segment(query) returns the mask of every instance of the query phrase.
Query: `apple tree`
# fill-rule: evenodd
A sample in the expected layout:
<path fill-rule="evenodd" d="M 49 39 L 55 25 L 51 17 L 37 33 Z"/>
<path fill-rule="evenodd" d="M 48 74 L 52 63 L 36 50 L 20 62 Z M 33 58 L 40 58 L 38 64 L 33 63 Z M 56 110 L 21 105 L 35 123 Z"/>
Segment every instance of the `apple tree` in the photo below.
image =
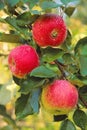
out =
<path fill-rule="evenodd" d="M 76 130 L 78 127 L 82 130 L 86 130 L 87 128 L 87 69 L 87 37 L 83 37 L 73 44 L 72 43 L 72 37 L 73 39 L 72 31 L 67 24 L 67 18 L 71 19 L 70 18 L 75 11 L 78 5 L 79 0 L 59 0 L 61 1 L 53 0 L 0 0 L 0 10 L 4 11 L 7 17 L 1 17 L 0 22 L 9 25 L 8 33 L 0 32 L 0 42 L 5 42 L 13 44 L 17 43 L 15 49 L 9 50 L 8 56 L 8 68 L 10 72 L 11 70 L 12 79 L 19 87 L 19 91 L 20 95 L 15 101 L 15 110 L 16 120 L 20 120 L 30 115 L 38 114 L 40 110 L 44 109 L 45 111 L 47 108 L 47 112 L 53 116 L 53 122 L 61 122 L 60 130 Z M 5 105 L 0 104 L 0 114 L 10 121 L 15 128 L 16 126 L 15 122 L 11 116 L 7 114 Z M 57 84 L 58 89 L 53 90 Z M 56 80 L 58 84 L 54 83 Z M 49 86 L 51 86 L 49 93 Z M 30 49 L 31 48 L 34 50 L 30 51 Z M 35 57 L 34 55 L 35 52 Z M 42 101 L 41 99 L 42 96 Z"/>

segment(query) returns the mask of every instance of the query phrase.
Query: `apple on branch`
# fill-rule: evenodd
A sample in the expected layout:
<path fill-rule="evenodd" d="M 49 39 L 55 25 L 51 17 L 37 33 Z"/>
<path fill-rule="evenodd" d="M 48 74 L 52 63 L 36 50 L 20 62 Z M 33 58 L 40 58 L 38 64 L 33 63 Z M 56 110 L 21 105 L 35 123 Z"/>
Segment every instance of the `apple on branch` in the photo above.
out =
<path fill-rule="evenodd" d="M 34 23 L 32 27 L 32 33 L 33 37 L 37 44 L 41 47 L 48 47 L 46 46 L 56 47 L 63 43 L 65 41 L 67 34 L 67 30 L 66 25 L 62 17 L 56 14 L 43 14 L 45 15 L 41 15 Z"/>
<path fill-rule="evenodd" d="M 54 80 L 53 83 L 49 84 L 43 88 L 41 96 L 41 103 L 44 109 L 51 114 L 56 115 L 62 115 L 67 114 L 75 108 L 77 104 L 78 100 L 78 92 L 75 86 L 70 83 L 69 81 L 65 80 Z"/>
<path fill-rule="evenodd" d="M 26 45 L 22 45 L 18 46 L 11 51 L 8 57 L 8 64 L 11 71 L 13 75 L 19 78 L 23 78 L 35 68 L 39 66 L 39 57 L 36 51 L 32 46 L 25 44 Z"/>

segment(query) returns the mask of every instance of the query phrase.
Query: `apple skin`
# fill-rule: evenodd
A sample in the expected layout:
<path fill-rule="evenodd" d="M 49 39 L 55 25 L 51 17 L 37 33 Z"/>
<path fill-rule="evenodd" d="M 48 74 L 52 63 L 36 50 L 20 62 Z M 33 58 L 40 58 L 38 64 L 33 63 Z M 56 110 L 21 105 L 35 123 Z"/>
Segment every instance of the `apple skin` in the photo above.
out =
<path fill-rule="evenodd" d="M 41 47 L 48 47 L 46 46 L 56 47 L 63 43 L 66 38 L 67 34 L 66 24 L 65 23 L 62 17 L 56 14 L 45 14 L 41 16 L 34 22 L 34 23 L 32 27 L 32 33 L 33 37 L 37 44 Z"/>
<path fill-rule="evenodd" d="M 75 108 L 78 101 L 78 92 L 75 86 L 70 83 L 69 81 L 65 80 L 56 80 L 54 81 L 52 82 L 54 83 L 49 84 L 43 88 L 41 96 L 41 103 L 44 109 L 51 114 L 56 115 L 62 115 L 67 114 Z"/>
<path fill-rule="evenodd" d="M 39 66 L 39 57 L 35 49 L 29 45 L 25 44 L 26 45 L 22 45 L 18 46 L 12 50 L 11 51 L 8 57 L 8 64 L 11 71 L 13 75 L 19 78 L 23 78 L 35 68 Z"/>

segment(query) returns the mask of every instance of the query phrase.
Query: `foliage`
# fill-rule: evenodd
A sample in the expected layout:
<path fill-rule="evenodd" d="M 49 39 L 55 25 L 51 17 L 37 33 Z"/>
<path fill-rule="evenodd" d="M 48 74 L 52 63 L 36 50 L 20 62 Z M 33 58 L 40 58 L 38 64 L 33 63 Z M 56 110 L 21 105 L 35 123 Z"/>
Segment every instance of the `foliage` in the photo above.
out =
<path fill-rule="evenodd" d="M 2 32 L 1 30 L 0 35 L 0 42 L 4 42 L 11 43 L 11 44 L 16 43 L 16 46 L 22 44 L 28 44 L 34 47 L 37 51 L 40 57 L 40 66 L 32 71 L 25 79 L 19 79 L 13 76 L 13 80 L 15 84 L 20 87 L 18 92 L 17 95 L 19 93 L 16 98 L 14 102 L 15 102 L 15 112 L 16 118 L 17 120 L 15 120 L 7 113 L 6 108 L 6 103 L 0 105 L 0 115 L 2 115 L 8 123 L 12 125 L 12 126 L 8 126 L 3 129 L 10 129 L 12 130 L 12 127 L 15 129 L 21 129 L 17 126 L 16 121 L 19 120 L 25 119 L 28 115 L 35 115 L 39 113 L 41 105 L 40 104 L 40 95 L 43 88 L 45 84 L 52 82 L 52 80 L 56 79 L 65 78 L 75 85 L 77 87 L 79 94 L 79 100 L 75 110 L 74 110 L 71 118 L 69 118 L 69 115 L 57 116 L 56 118 L 53 114 L 54 121 L 62 121 L 61 125 L 60 130 L 76 130 L 78 126 L 82 130 L 86 130 L 87 128 L 87 116 L 86 112 L 87 106 L 87 50 L 87 37 L 79 38 L 78 42 L 74 43 L 73 47 L 72 40 L 73 36 L 71 32 L 72 31 L 68 29 L 68 34 L 66 40 L 62 45 L 57 48 L 50 48 L 52 47 L 42 48 L 38 47 L 32 37 L 32 25 L 37 18 L 41 15 L 47 13 L 51 13 L 55 12 L 55 9 L 59 9 L 60 15 L 65 15 L 70 18 L 74 12 L 77 6 L 76 3 L 74 7 L 70 4 L 73 2 L 77 3 L 79 1 L 77 0 L 61 0 L 61 3 L 56 3 L 55 1 L 51 0 L 18 0 L 1 0 L 0 3 L 0 10 L 2 10 L 5 12 L 6 16 L 5 18 L 1 17 L 0 22 L 9 25 L 8 33 Z M 5 85 L 1 84 L 0 87 L 0 94 L 6 93 L 7 91 L 7 86 L 6 88 L 2 90 L 2 89 Z M 4 54 L 3 55 L 0 51 L 1 57 L 3 56 L 5 57 L 9 54 Z M 18 89 L 19 88 L 17 88 L 16 93 Z M 2 101 L 3 103 L 3 98 Z"/>

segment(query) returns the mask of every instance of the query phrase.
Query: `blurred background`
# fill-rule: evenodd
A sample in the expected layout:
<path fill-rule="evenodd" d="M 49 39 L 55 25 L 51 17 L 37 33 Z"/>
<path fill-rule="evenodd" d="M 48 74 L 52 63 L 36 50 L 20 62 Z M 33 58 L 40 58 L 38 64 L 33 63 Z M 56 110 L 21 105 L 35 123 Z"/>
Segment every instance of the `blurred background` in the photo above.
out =
<path fill-rule="evenodd" d="M 8 55 L 11 49 L 15 47 L 17 45 L 16 43 L 12 43 L 0 42 L 0 105 L 5 105 L 6 107 L 6 109 L 9 115 L 11 115 L 11 118 L 15 120 L 15 116 L 14 103 L 17 98 L 18 98 L 19 94 L 18 92 L 19 86 L 18 86 L 13 82 L 11 73 L 8 68 Z M 61 122 L 51 122 L 53 121 L 53 117 L 42 110 L 43 111 L 39 113 L 39 115 L 28 116 L 28 117 L 22 120 L 18 121 L 16 121 L 18 127 L 12 125 L 10 118 L 9 121 L 4 116 L 0 116 L 0 130 L 17 130 L 15 129 L 22 130 L 59 130 L 59 127 Z M 67 26 L 70 31 L 72 35 L 72 42 L 73 46 L 80 38 L 82 38 L 87 35 L 87 2 L 86 0 L 82 0 L 77 6 L 72 16 L 71 17 L 65 16 L 66 17 L 65 21 L 66 19 Z M 10 26 L 4 23 L 0 22 L 0 32 L 2 32 L 8 33 Z M 0 17 L 4 18 L 5 17 L 8 15 L 4 13 L 6 12 L 0 11 Z M 71 6 L 73 7 L 76 5 L 73 3 L 71 3 Z M 54 0 L 58 2 L 60 1 Z M 80 130 L 79 127 L 78 130 Z M 1 37 L 1 33 L 0 34 Z"/>

